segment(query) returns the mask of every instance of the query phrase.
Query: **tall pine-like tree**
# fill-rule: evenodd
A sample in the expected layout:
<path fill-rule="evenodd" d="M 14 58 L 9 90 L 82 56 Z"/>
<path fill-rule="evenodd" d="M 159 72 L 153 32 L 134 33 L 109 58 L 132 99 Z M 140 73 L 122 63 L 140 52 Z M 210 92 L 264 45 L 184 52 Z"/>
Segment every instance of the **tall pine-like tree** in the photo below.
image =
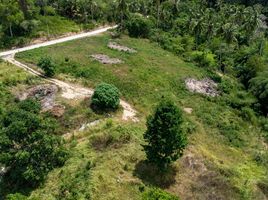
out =
<path fill-rule="evenodd" d="M 187 144 L 187 139 L 182 129 L 182 113 L 180 109 L 172 102 L 168 100 L 163 100 L 158 106 L 153 116 L 150 116 L 147 121 L 147 130 L 144 136 L 144 138 L 147 144 L 143 146 L 147 156 L 147 160 L 151 163 L 156 164 L 160 170 L 165 170 L 169 164 L 176 160 L 183 155 L 183 151 Z"/>

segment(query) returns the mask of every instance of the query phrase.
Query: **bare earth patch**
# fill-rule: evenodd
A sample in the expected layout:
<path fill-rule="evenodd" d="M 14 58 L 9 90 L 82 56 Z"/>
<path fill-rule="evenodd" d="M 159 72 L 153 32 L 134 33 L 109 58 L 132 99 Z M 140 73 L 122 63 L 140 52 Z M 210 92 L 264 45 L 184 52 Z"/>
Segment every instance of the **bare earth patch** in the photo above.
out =
<path fill-rule="evenodd" d="M 18 94 L 17 97 L 20 101 L 25 100 L 31 98 L 38 100 L 41 104 L 42 111 L 45 112 L 49 111 L 50 113 L 56 117 L 60 117 L 64 114 L 65 108 L 64 106 L 60 105 L 55 103 L 56 94 L 58 93 L 58 88 L 56 85 L 52 84 L 42 84 L 44 85 L 40 85 L 30 88 L 24 92 Z"/>
<path fill-rule="evenodd" d="M 114 42 L 110 42 L 108 45 L 109 48 L 112 49 L 124 52 L 131 53 L 136 53 L 137 51 L 131 48 L 124 46 L 118 44 Z"/>
<path fill-rule="evenodd" d="M 119 59 L 115 58 L 110 58 L 109 56 L 102 54 L 93 54 L 95 55 L 91 55 L 91 56 L 93 59 L 98 61 L 103 64 L 119 64 L 124 62 Z"/>
<path fill-rule="evenodd" d="M 32 98 L 37 100 L 40 101 L 42 108 L 42 110 L 46 111 L 52 109 L 55 104 L 55 100 L 56 94 L 58 91 L 58 90 L 57 86 L 50 84 L 45 84 L 43 85 L 39 85 L 31 88 L 24 92 L 17 95 L 17 97 L 20 101 L 25 100 L 29 98 Z"/>
<path fill-rule="evenodd" d="M 183 108 L 184 112 L 189 113 L 187 114 L 191 114 L 193 111 L 193 109 L 191 108 Z"/>
<path fill-rule="evenodd" d="M 219 95 L 219 92 L 217 90 L 217 83 L 216 83 L 212 80 L 207 78 L 202 80 L 198 80 L 191 78 L 189 78 L 185 80 L 186 87 L 189 91 L 198 93 L 203 94 L 205 95 L 214 97 Z"/>
<path fill-rule="evenodd" d="M 97 125 L 102 121 L 100 120 L 95 120 L 95 121 L 88 123 L 83 124 L 80 128 L 79 130 L 80 132 L 86 130 L 88 128 L 93 127 Z"/>

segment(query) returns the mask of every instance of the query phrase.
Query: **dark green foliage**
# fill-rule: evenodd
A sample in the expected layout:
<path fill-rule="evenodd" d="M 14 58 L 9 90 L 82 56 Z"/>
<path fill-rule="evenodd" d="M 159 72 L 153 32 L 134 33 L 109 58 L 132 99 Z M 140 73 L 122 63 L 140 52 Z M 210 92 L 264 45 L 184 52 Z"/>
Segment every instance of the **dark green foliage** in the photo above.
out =
<path fill-rule="evenodd" d="M 172 162 L 176 160 L 183 155 L 183 151 L 187 144 L 187 140 L 186 136 L 183 131 L 182 124 L 182 111 L 172 102 L 167 100 L 163 100 L 157 107 L 154 115 L 149 117 L 147 121 L 147 130 L 145 133 L 144 138 L 147 144 L 143 146 L 147 156 L 147 160 L 151 163 L 156 164 L 160 170 L 165 170 L 168 165 Z"/>
<path fill-rule="evenodd" d="M 31 100 L 26 100 L 25 102 L 21 102 L 17 107 L 12 107 L 4 114 L 3 123 L 3 128 L 0 133 L 0 162 L 8 168 L 8 171 L 5 175 L 5 180 L 14 185 L 34 186 L 43 181 L 49 171 L 55 167 L 63 165 L 66 159 L 67 153 L 62 147 L 62 142 L 60 138 L 52 134 L 56 131 L 51 124 L 53 121 L 48 119 L 46 120 L 39 115 L 40 109 L 39 105 Z M 29 106 L 32 105 L 32 110 Z"/>
<path fill-rule="evenodd" d="M 232 145 L 238 147 L 240 147 L 244 145 L 244 140 L 243 140 L 241 132 L 242 132 L 241 127 L 239 123 L 238 118 L 231 118 L 230 116 L 230 119 L 225 119 L 218 122 L 218 127 L 220 131 L 221 134 L 225 136 L 228 142 Z"/>
<path fill-rule="evenodd" d="M 179 200 L 179 198 L 174 195 L 171 194 L 160 189 L 154 188 L 153 189 L 149 189 L 149 190 L 144 192 L 142 196 L 142 200 Z"/>
<path fill-rule="evenodd" d="M 91 101 L 93 106 L 95 106 L 99 109 L 105 110 L 106 109 L 116 109 L 119 107 L 120 99 L 120 94 L 118 89 L 113 85 L 105 83 L 101 83 L 96 87 L 93 95 Z"/>
<path fill-rule="evenodd" d="M 216 69 L 217 63 L 216 65 L 215 55 L 211 53 L 207 52 L 197 51 L 193 51 L 191 54 L 191 59 L 195 62 L 201 67 L 204 67 L 208 69 L 214 69 L 212 68 Z"/>
<path fill-rule="evenodd" d="M 229 94 L 233 91 L 234 87 L 234 83 L 230 80 L 232 79 L 222 79 L 222 80 L 218 85 L 218 89 L 223 93 Z"/>
<path fill-rule="evenodd" d="M 46 76 L 49 77 L 53 77 L 55 74 L 55 65 L 53 63 L 51 58 L 47 57 L 42 57 L 39 61 L 37 65 L 44 71 Z"/>
<path fill-rule="evenodd" d="M 92 191 L 88 190 L 89 186 L 91 183 L 90 178 L 91 180 L 91 170 L 94 166 L 95 165 L 90 162 L 92 161 L 88 161 L 84 160 L 83 163 L 79 164 L 76 170 L 70 174 L 70 172 L 68 171 L 61 171 L 59 176 L 60 180 L 58 194 L 56 195 L 57 199 L 67 200 L 82 199 L 91 199 L 91 192 Z"/>
<path fill-rule="evenodd" d="M 263 131 L 264 131 L 264 135 L 263 135 L 267 142 L 268 142 L 268 119 L 265 117 L 261 117 L 263 118 L 260 118 L 259 122 L 261 126 Z"/>
<path fill-rule="evenodd" d="M 265 72 L 254 78 L 250 81 L 250 91 L 256 96 L 258 100 L 261 105 L 261 109 L 264 114 L 267 115 L 268 113 L 268 72 Z"/>
<path fill-rule="evenodd" d="M 182 36 L 172 36 L 172 34 L 163 31 L 157 30 L 153 30 L 150 36 L 150 39 L 154 41 L 159 43 L 162 48 L 169 51 L 175 53 L 173 54 L 179 55 L 183 54 L 183 53 L 191 51 L 194 46 L 194 41 L 193 37 L 187 35 L 180 37 Z"/>
<path fill-rule="evenodd" d="M 27 99 L 23 101 L 21 101 L 18 105 L 18 107 L 23 110 L 37 114 L 39 113 L 41 109 L 41 105 L 40 102 L 37 101 L 33 99 Z"/>
<path fill-rule="evenodd" d="M 237 75 L 243 84 L 248 88 L 249 84 L 249 81 L 253 78 L 257 76 L 257 73 L 262 72 L 264 68 L 264 64 L 261 57 L 257 56 L 251 56 L 247 61 L 245 65 L 238 67 L 238 75 Z"/>
<path fill-rule="evenodd" d="M 256 100 L 250 93 L 245 91 L 240 88 L 242 90 L 234 91 L 229 95 L 223 97 L 227 104 L 233 108 L 238 109 L 242 109 L 244 107 L 249 107 L 253 108 L 256 103 Z"/>
<path fill-rule="evenodd" d="M 252 123 L 252 124 L 256 124 L 257 120 L 254 110 L 250 109 L 252 108 L 245 107 L 241 109 L 241 117 L 245 120 Z"/>
<path fill-rule="evenodd" d="M 149 35 L 152 27 L 152 23 L 150 20 L 139 14 L 134 14 L 133 13 L 126 23 L 126 27 L 130 36 L 132 37 L 136 37 L 147 38 Z"/>

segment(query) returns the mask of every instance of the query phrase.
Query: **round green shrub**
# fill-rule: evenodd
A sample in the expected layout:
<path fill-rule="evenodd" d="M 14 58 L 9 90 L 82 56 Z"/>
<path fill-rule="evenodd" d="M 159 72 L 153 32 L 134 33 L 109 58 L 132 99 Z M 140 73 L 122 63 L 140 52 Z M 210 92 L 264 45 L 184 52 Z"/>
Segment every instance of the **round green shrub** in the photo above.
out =
<path fill-rule="evenodd" d="M 120 94 L 118 88 L 113 85 L 105 83 L 101 83 L 96 87 L 93 95 L 91 101 L 92 101 L 92 105 L 95 106 L 100 109 L 116 109 L 119 107 L 120 99 Z"/>
<path fill-rule="evenodd" d="M 128 31 L 130 36 L 133 37 L 138 37 L 145 38 L 149 37 L 150 32 L 153 25 L 152 24 L 151 20 L 139 14 L 133 14 L 128 20 L 126 24 L 126 27 Z"/>

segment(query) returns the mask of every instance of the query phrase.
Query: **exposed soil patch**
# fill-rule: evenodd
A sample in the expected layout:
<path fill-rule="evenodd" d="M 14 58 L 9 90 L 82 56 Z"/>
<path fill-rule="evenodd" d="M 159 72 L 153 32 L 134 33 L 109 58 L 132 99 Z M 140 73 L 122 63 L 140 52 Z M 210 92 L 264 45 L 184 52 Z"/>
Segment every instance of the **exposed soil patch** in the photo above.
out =
<path fill-rule="evenodd" d="M 207 163 L 205 158 L 200 155 L 196 151 L 193 146 L 189 146 L 183 157 L 179 161 L 180 169 L 176 177 L 176 182 L 170 186 L 167 190 L 181 197 L 181 199 L 190 200 L 195 199 L 210 200 L 239 199 L 235 197 L 237 194 L 235 188 L 231 187 L 228 181 L 224 175 L 220 174 L 218 170 L 211 165 L 213 163 Z"/>
<path fill-rule="evenodd" d="M 187 114 L 191 114 L 193 111 L 193 109 L 191 108 L 183 108 L 184 112 L 189 113 Z"/>
<path fill-rule="evenodd" d="M 110 42 L 108 45 L 109 48 L 112 49 L 124 52 L 131 53 L 136 53 L 137 51 L 131 48 L 124 46 L 118 44 L 114 42 Z"/>
<path fill-rule="evenodd" d="M 56 85 L 52 84 L 46 84 L 42 85 L 39 85 L 31 88 L 24 92 L 17 95 L 17 97 L 20 101 L 25 100 L 29 98 L 31 98 L 35 99 L 41 103 L 42 111 L 44 112 L 49 111 L 53 115 L 56 117 L 60 117 L 64 114 L 65 108 L 64 106 L 60 105 L 55 103 L 56 94 L 58 93 L 58 88 Z"/>
<path fill-rule="evenodd" d="M 109 56 L 102 54 L 93 54 L 95 55 L 91 55 L 91 56 L 93 59 L 98 61 L 103 64 L 119 64 L 124 62 L 119 59 L 115 58 L 110 58 Z"/>
<path fill-rule="evenodd" d="M 29 98 L 32 98 L 37 100 L 40 101 L 42 108 L 43 111 L 46 111 L 51 109 L 54 107 L 55 103 L 56 93 L 57 95 L 58 90 L 57 86 L 50 84 L 46 84 L 42 85 L 39 85 L 31 88 L 27 90 L 27 91 L 20 94 L 17 97 L 20 101 L 25 100 Z"/>
<path fill-rule="evenodd" d="M 183 157 L 182 162 L 184 166 L 185 167 L 192 170 L 194 174 L 195 173 L 198 174 L 202 174 L 207 171 L 207 168 L 201 158 L 198 158 L 194 155 L 190 153 L 187 154 L 187 155 Z"/>
<path fill-rule="evenodd" d="M 90 123 L 83 124 L 80 128 L 79 131 L 83 131 L 88 128 L 93 127 L 97 125 L 102 121 L 100 120 L 96 120 Z"/>
<path fill-rule="evenodd" d="M 217 83 L 216 83 L 212 80 L 207 78 L 202 80 L 198 80 L 191 78 L 189 78 L 185 80 L 186 87 L 189 91 L 203 94 L 205 95 L 214 97 L 219 95 L 219 92 L 217 90 Z"/>
<path fill-rule="evenodd" d="M 54 105 L 52 109 L 48 111 L 52 114 L 52 115 L 58 118 L 62 116 L 63 116 L 63 115 L 65 111 L 65 107 L 62 105 L 57 104 L 55 105 Z"/>

